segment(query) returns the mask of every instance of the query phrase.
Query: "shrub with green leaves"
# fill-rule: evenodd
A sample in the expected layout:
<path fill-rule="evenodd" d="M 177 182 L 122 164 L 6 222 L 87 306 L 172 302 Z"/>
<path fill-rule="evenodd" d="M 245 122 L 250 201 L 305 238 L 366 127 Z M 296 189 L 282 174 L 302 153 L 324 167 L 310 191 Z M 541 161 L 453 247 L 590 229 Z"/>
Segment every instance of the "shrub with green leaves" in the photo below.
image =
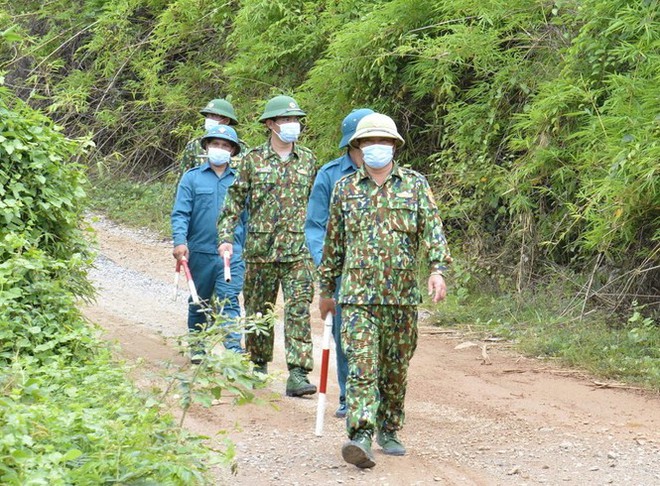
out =
<path fill-rule="evenodd" d="M 97 348 L 92 357 L 73 366 L 65 356 L 51 355 L 47 366 L 39 367 L 30 359 L 18 356 L 0 375 L 0 387 L 3 393 L 0 399 L 0 458 L 0 482 L 5 485 L 69 485 L 126 484 L 206 484 L 203 473 L 212 462 L 208 449 L 202 443 L 203 437 L 194 436 L 178 428 L 172 417 L 162 414 L 158 403 L 137 393 L 105 348 Z"/>
<path fill-rule="evenodd" d="M 73 162 L 85 144 L 65 138 L 53 123 L 11 96 L 7 89 L 0 87 L 0 257 L 0 431 L 0 482 L 4 485 L 91 485 L 111 483 L 132 484 L 204 484 L 204 474 L 212 460 L 202 438 L 185 433 L 161 409 L 158 402 L 138 392 L 77 310 L 78 298 L 90 298 L 93 292 L 85 277 L 91 255 L 82 229 L 85 200 L 83 167 Z"/>
<path fill-rule="evenodd" d="M 82 188 L 85 181 L 83 167 L 71 162 L 81 143 L 66 139 L 50 121 L 17 101 L 10 105 L 3 100 L 11 98 L 6 88 L 0 88 L 0 159 L 4 162 L 0 168 L 0 247 L 0 334 L 0 360 L 6 364 L 15 355 L 31 355 L 43 362 L 52 352 L 68 356 L 85 351 L 88 332 L 75 307 L 74 297 L 91 297 L 92 290 L 86 279 L 86 271 L 90 261 L 88 246 L 81 228 L 85 194 Z M 66 326 L 68 332 L 62 333 L 62 326 Z"/>
<path fill-rule="evenodd" d="M 511 210 L 532 220 L 529 231 L 544 259 L 577 266 L 592 265 L 594 257 L 603 282 L 595 285 L 609 286 L 609 294 L 619 293 L 612 301 L 613 306 L 659 289 L 660 273 L 655 270 L 660 250 L 660 180 L 658 168 L 660 157 L 660 119 L 657 108 L 660 91 L 660 16 L 657 1 L 631 2 L 610 0 L 582 2 L 577 9 L 575 21 L 581 28 L 568 47 L 562 51 L 563 59 L 558 76 L 541 84 L 537 94 L 527 107 L 525 116 L 519 118 L 511 145 L 523 153 L 510 173 L 507 191 L 511 198 Z"/>

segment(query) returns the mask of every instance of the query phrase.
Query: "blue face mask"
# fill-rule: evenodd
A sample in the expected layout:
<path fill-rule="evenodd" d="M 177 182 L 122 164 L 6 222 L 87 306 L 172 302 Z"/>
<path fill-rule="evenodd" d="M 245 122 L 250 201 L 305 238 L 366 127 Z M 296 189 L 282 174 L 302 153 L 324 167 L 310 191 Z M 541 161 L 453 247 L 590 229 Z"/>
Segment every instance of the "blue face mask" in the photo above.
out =
<path fill-rule="evenodd" d="M 295 142 L 298 140 L 301 129 L 300 124 L 296 122 L 292 122 L 290 123 L 284 123 L 279 126 L 281 131 L 277 134 L 281 141 L 285 143 L 290 143 Z"/>
<path fill-rule="evenodd" d="M 391 145 L 375 144 L 373 145 L 366 146 L 361 149 L 363 154 L 364 163 L 369 167 L 375 169 L 379 169 L 385 167 L 393 160 L 394 149 Z"/>
<path fill-rule="evenodd" d="M 230 152 L 221 148 L 215 147 L 208 147 L 208 159 L 211 164 L 215 166 L 221 166 L 229 163 L 231 156 Z"/>

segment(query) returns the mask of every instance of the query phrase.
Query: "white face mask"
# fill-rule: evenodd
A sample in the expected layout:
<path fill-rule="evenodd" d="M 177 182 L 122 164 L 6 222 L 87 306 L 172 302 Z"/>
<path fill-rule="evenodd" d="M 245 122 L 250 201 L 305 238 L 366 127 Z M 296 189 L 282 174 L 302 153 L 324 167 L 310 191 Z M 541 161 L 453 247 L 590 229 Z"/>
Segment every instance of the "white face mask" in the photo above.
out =
<path fill-rule="evenodd" d="M 224 149 L 216 147 L 209 147 L 207 151 L 209 161 L 212 165 L 217 166 L 221 166 L 229 163 L 231 157 L 231 153 Z"/>
<path fill-rule="evenodd" d="M 277 135 L 283 142 L 288 143 L 297 142 L 301 129 L 300 123 L 296 122 L 291 122 L 279 125 L 280 131 Z"/>
<path fill-rule="evenodd" d="M 221 123 L 217 120 L 209 118 L 205 118 L 204 125 L 205 130 L 209 130 L 211 128 L 220 124 Z"/>
<path fill-rule="evenodd" d="M 376 169 L 382 168 L 388 165 L 393 159 L 394 148 L 390 145 L 380 144 L 374 144 L 362 148 L 363 158 L 364 162 L 368 167 Z"/>

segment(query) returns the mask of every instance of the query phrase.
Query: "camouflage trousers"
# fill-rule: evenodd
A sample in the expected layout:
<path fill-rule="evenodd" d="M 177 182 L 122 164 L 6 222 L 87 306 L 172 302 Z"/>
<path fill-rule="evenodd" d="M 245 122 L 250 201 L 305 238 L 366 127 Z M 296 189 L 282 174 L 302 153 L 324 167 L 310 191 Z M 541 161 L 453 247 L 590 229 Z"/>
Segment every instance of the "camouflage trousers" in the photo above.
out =
<path fill-rule="evenodd" d="M 381 429 L 395 431 L 402 427 L 404 420 L 404 403 L 406 390 L 408 366 L 416 348 L 418 335 L 417 324 L 417 306 L 358 305 L 344 304 L 342 308 L 342 340 L 348 361 L 348 374 L 346 388 L 348 412 L 346 425 L 349 438 L 353 437 L 357 431 L 367 431 L 373 434 Z"/>
<path fill-rule="evenodd" d="M 311 372 L 313 368 L 313 356 L 310 317 L 310 307 L 313 296 L 313 279 L 310 262 L 306 259 L 293 262 L 279 263 L 248 263 L 243 291 L 247 316 L 260 312 L 265 315 L 270 308 L 275 305 L 280 284 L 284 295 L 284 340 L 286 360 L 289 369 L 299 367 Z M 252 361 L 266 363 L 273 360 L 274 330 L 271 328 L 269 333 L 260 335 L 250 334 L 246 335 L 246 349 Z"/>

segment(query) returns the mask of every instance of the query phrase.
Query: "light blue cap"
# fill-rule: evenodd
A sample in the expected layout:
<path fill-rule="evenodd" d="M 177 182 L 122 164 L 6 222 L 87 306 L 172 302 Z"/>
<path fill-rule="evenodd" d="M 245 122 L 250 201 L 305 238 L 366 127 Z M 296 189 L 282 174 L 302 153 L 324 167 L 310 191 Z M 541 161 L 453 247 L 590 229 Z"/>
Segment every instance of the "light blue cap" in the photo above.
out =
<path fill-rule="evenodd" d="M 223 139 L 231 142 L 235 145 L 237 154 L 240 150 L 239 139 L 236 131 L 231 127 L 227 125 L 216 125 L 208 129 L 200 141 L 203 148 L 206 149 L 206 145 L 211 138 Z"/>
<path fill-rule="evenodd" d="M 349 141 L 355 133 L 358 124 L 361 119 L 366 116 L 375 112 L 368 108 L 354 109 L 350 114 L 345 117 L 342 123 L 341 129 L 342 133 L 342 138 L 339 145 L 340 149 L 348 147 Z"/>

